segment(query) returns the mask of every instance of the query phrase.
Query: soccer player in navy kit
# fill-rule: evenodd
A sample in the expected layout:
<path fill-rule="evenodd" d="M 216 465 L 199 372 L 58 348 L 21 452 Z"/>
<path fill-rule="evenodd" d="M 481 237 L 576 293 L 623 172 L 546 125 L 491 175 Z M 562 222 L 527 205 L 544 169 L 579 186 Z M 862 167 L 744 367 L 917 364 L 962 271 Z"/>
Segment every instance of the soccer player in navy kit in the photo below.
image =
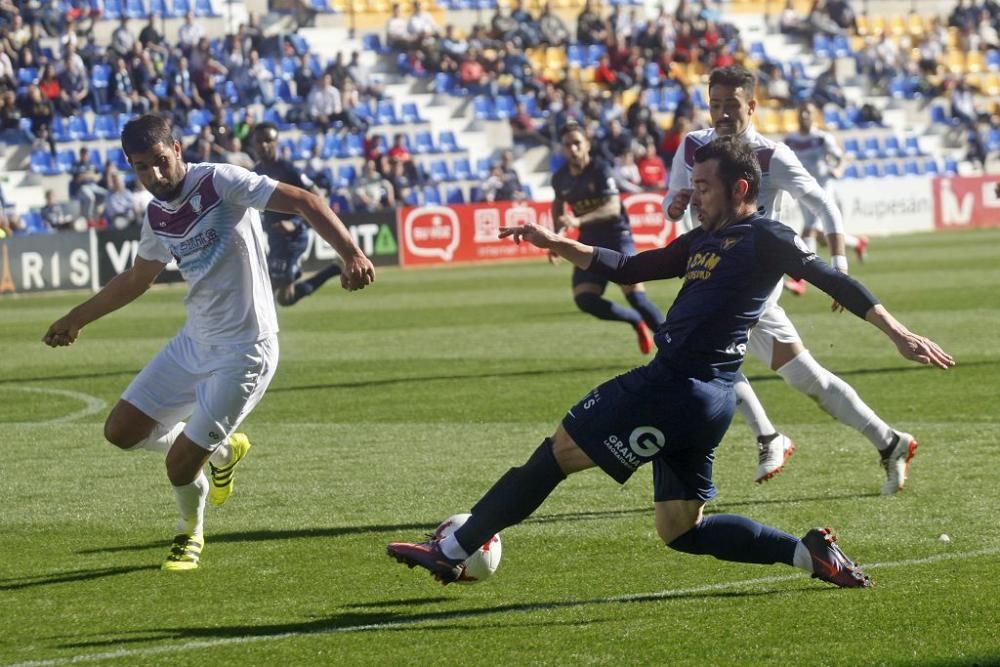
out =
<path fill-rule="evenodd" d="M 568 162 L 553 175 L 552 184 L 555 194 L 552 209 L 554 226 L 557 233 L 569 228 L 579 228 L 579 241 L 593 246 L 609 248 L 625 254 L 635 254 L 635 248 L 628 221 L 611 168 L 607 163 L 590 155 L 591 146 L 582 127 L 570 122 L 562 132 L 561 141 Z M 636 330 L 641 353 L 648 354 L 653 348 L 651 329 L 655 330 L 663 320 L 662 312 L 649 300 L 641 283 L 620 286 L 632 308 L 624 307 L 602 297 L 609 281 L 604 276 L 576 266 L 572 276 L 574 300 L 579 309 L 600 319 L 627 322 Z M 557 258 L 550 252 L 550 261 Z"/>
<path fill-rule="evenodd" d="M 727 514 L 702 515 L 705 503 L 717 494 L 711 477 L 715 451 L 730 423 L 737 402 L 732 385 L 747 349 L 748 334 L 783 274 L 804 278 L 883 331 L 907 359 L 945 369 L 955 361 L 933 342 L 906 330 L 859 282 L 822 262 L 789 228 L 756 212 L 761 172 L 752 148 L 738 138 L 722 137 L 696 150 L 692 195 L 701 225 L 665 247 L 631 256 L 571 241 L 532 224 L 506 229 L 500 234 L 550 250 L 577 266 L 623 283 L 684 276 L 685 282 L 655 335 L 658 351 L 652 362 L 597 386 L 569 411 L 551 438 L 546 438 L 525 464 L 507 471 L 472 509 L 470 519 L 452 535 L 439 541 L 389 544 L 388 555 L 409 566 L 427 568 L 442 584 L 454 581 L 462 574 L 463 560 L 496 533 L 529 517 L 567 475 L 597 466 L 621 484 L 644 462 L 653 464 L 655 522 L 658 535 L 671 549 L 740 562 L 789 564 L 840 587 L 870 587 L 870 579 L 840 550 L 830 529 L 811 528 L 801 540 L 743 516 Z"/>
<path fill-rule="evenodd" d="M 302 277 L 301 262 L 308 247 L 309 227 L 301 217 L 275 211 L 264 211 L 263 225 L 268 237 L 268 269 L 276 300 L 281 306 L 290 306 L 312 293 L 331 278 L 340 274 L 342 270 L 338 264 L 334 263 L 305 280 L 298 280 Z M 290 162 L 277 157 L 278 131 L 273 123 L 261 123 L 255 126 L 252 135 L 252 148 L 258 161 L 254 168 L 255 172 L 281 182 L 318 194 L 316 186 Z"/>

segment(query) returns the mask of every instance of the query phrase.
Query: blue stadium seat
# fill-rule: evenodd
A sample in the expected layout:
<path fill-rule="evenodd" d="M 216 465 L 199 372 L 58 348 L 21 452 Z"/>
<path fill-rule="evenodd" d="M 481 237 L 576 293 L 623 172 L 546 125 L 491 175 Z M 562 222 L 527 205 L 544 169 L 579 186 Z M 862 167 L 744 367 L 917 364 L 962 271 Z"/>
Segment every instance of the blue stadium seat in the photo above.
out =
<path fill-rule="evenodd" d="M 660 67 L 657 62 L 647 62 L 644 67 L 643 71 L 645 80 L 647 86 L 658 86 L 662 79 Z"/>
<path fill-rule="evenodd" d="M 455 133 L 449 130 L 439 131 L 438 140 L 439 149 L 443 152 L 458 152 L 461 150 L 458 145 Z"/>
<path fill-rule="evenodd" d="M 693 105 L 699 110 L 706 111 L 710 108 L 707 100 L 703 94 L 701 86 L 695 86 L 691 95 Z"/>
<path fill-rule="evenodd" d="M 903 151 L 908 156 L 919 156 L 924 154 L 919 145 L 918 139 L 916 135 L 908 135 L 905 140 Z"/>
<path fill-rule="evenodd" d="M 474 99 L 473 104 L 474 116 L 476 120 L 488 120 L 493 118 L 494 114 L 494 107 L 492 99 L 486 96 L 479 96 Z"/>
<path fill-rule="evenodd" d="M 380 35 L 377 33 L 368 33 L 362 36 L 362 46 L 363 50 L 373 52 L 379 54 L 383 53 L 383 46 L 381 42 Z"/>
<path fill-rule="evenodd" d="M 290 123 L 286 122 L 280 113 L 276 108 L 272 108 L 268 109 L 265 109 L 262 115 L 262 120 L 273 124 L 281 131 L 289 130 L 292 126 Z"/>
<path fill-rule="evenodd" d="M 420 204 L 419 199 L 419 195 L 416 189 L 411 189 L 403 195 L 403 203 L 409 206 L 417 206 Z"/>
<path fill-rule="evenodd" d="M 824 111 L 824 122 L 829 128 L 834 129 L 842 130 L 848 127 L 843 117 L 837 109 L 828 109 Z"/>
<path fill-rule="evenodd" d="M 927 158 L 924 163 L 925 173 L 929 175 L 937 175 L 940 173 L 938 164 L 936 158 Z"/>
<path fill-rule="evenodd" d="M 329 160 L 337 157 L 341 157 L 341 153 L 344 149 L 344 143 L 339 134 L 331 133 L 326 135 L 321 148 L 320 155 L 321 159 L 325 160 Z M 343 157 L 347 157 L 345 152 Z"/>
<path fill-rule="evenodd" d="M 104 0 L 103 10 L 101 16 L 106 19 L 117 21 L 124 13 L 124 9 L 120 0 Z"/>
<path fill-rule="evenodd" d="M 471 180 L 473 177 L 471 166 L 469 160 L 465 157 L 454 159 L 452 172 L 456 180 Z"/>
<path fill-rule="evenodd" d="M 477 159 L 476 168 L 476 177 L 481 180 L 485 180 L 489 175 L 492 165 L 492 160 L 488 157 Z"/>
<path fill-rule="evenodd" d="M 826 35 L 822 33 L 816 33 L 813 38 L 813 51 L 816 57 L 823 59 L 829 59 L 833 57 L 834 53 L 830 38 Z M 751 56 L 753 56 L 753 50 L 751 47 Z"/>
<path fill-rule="evenodd" d="M 310 5 L 313 9 L 319 13 L 325 14 L 334 13 L 333 9 L 326 0 L 310 0 Z"/>
<path fill-rule="evenodd" d="M 763 62 L 768 60 L 764 44 L 760 41 L 755 41 L 750 44 L 749 54 L 748 54 L 751 59 Z"/>
<path fill-rule="evenodd" d="M 423 188 L 423 197 L 425 205 L 439 205 L 442 203 L 440 193 L 437 187 L 428 185 Z"/>
<path fill-rule="evenodd" d="M 76 152 L 72 149 L 62 149 L 57 152 L 56 161 L 56 165 L 61 173 L 71 173 L 76 163 Z"/>
<path fill-rule="evenodd" d="M 110 65 L 99 63 L 92 65 L 91 76 L 91 91 L 95 101 L 95 111 L 99 113 L 106 113 L 111 110 L 111 106 L 108 100 L 108 90 L 111 74 L 111 70 Z"/>
<path fill-rule="evenodd" d="M 392 100 L 383 99 L 378 101 L 376 111 L 376 123 L 380 125 L 397 125 L 403 123 L 397 116 L 395 106 Z"/>
<path fill-rule="evenodd" d="M 445 193 L 445 203 L 450 204 L 465 204 L 465 197 L 462 188 L 458 186 L 447 186 Z"/>
<path fill-rule="evenodd" d="M 182 17 L 186 15 L 189 11 L 193 11 L 190 0 L 172 0 L 173 10 L 173 16 Z"/>
<path fill-rule="evenodd" d="M 534 201 L 533 192 L 531 186 L 524 182 L 521 187 L 523 193 L 526 200 L 530 201 Z"/>
<path fill-rule="evenodd" d="M 942 105 L 933 104 L 930 108 L 931 123 L 953 126 L 959 123 L 958 119 L 952 118 L 945 107 Z"/>
<path fill-rule="evenodd" d="M 494 100 L 494 111 L 492 119 L 497 120 L 506 120 L 511 118 L 515 111 L 515 101 L 512 96 L 500 95 Z"/>
<path fill-rule="evenodd" d="M 453 180 L 448 168 L 447 162 L 443 160 L 432 160 L 429 165 L 429 173 L 432 180 L 443 183 Z"/>
<path fill-rule="evenodd" d="M 211 122 L 211 112 L 205 109 L 194 109 L 188 113 L 187 134 L 192 135 L 197 135 L 203 127 Z"/>
<path fill-rule="evenodd" d="M 330 196 L 329 204 L 332 210 L 338 214 L 350 213 L 352 209 L 351 210 L 350 202 L 346 195 L 339 193 L 335 193 Z"/>
<path fill-rule="evenodd" d="M 898 163 L 894 162 L 887 162 L 883 168 L 883 175 L 887 177 L 897 177 L 901 175 Z"/>
<path fill-rule="evenodd" d="M 25 233 L 30 234 L 48 234 L 56 232 L 46 225 L 40 213 L 34 210 L 29 210 L 21 216 L 22 221 L 25 225 Z"/>
<path fill-rule="evenodd" d="M 18 82 L 18 86 L 27 86 L 37 82 L 39 78 L 39 69 L 36 67 L 20 67 L 17 72 Z"/>
<path fill-rule="evenodd" d="M 846 57 L 851 55 L 853 51 L 846 35 L 835 35 L 831 42 L 831 48 L 835 57 L 840 58 Z"/>
<path fill-rule="evenodd" d="M 469 203 L 483 202 L 485 198 L 482 189 L 478 186 L 471 186 L 469 194 Z"/>
<path fill-rule="evenodd" d="M 107 161 L 112 162 L 120 171 L 127 172 L 131 171 L 131 166 L 122 148 L 118 147 L 113 147 L 108 149 L 107 154 Z"/>
<path fill-rule="evenodd" d="M 284 103 L 291 105 L 297 105 L 303 103 L 303 98 L 297 95 L 293 95 L 289 82 L 279 76 L 274 81 L 275 96 Z"/>
<path fill-rule="evenodd" d="M 588 45 L 587 49 L 586 64 L 589 66 L 596 66 L 598 63 L 601 57 L 607 54 L 607 49 L 605 45 L 601 44 Z"/>
<path fill-rule="evenodd" d="M 882 149 L 883 154 L 887 157 L 893 158 L 902 156 L 903 152 L 898 137 L 891 135 L 887 137 L 886 136 Z"/>
<path fill-rule="evenodd" d="M 987 138 L 987 149 L 990 153 L 1000 151 L 1000 128 L 992 128 Z"/>
<path fill-rule="evenodd" d="M 567 58 L 569 65 L 583 68 L 586 64 L 587 54 L 586 47 L 580 44 L 574 43 L 567 46 Z"/>
<path fill-rule="evenodd" d="M 566 164 L 567 160 L 565 156 L 562 152 L 556 151 L 551 154 L 550 159 L 550 172 L 554 174 L 561 167 Z"/>
<path fill-rule="evenodd" d="M 50 128 L 54 140 L 58 143 L 66 143 L 74 140 L 69 131 L 69 125 L 66 118 L 59 116 L 53 116 Z"/>
<path fill-rule="evenodd" d="M 278 64 L 279 76 L 288 81 L 293 80 L 298 67 L 298 63 L 295 57 L 288 56 L 282 56 Z"/>
<path fill-rule="evenodd" d="M 986 55 L 986 63 L 988 70 L 995 72 L 1000 70 L 1000 50 L 996 49 L 990 49 Z"/>
<path fill-rule="evenodd" d="M 96 137 L 92 130 L 88 127 L 86 118 L 82 113 L 69 117 L 68 126 L 68 132 L 73 139 L 83 141 L 93 141 Z"/>
<path fill-rule="evenodd" d="M 918 175 L 923 173 L 919 162 L 913 159 L 904 161 L 904 174 L 909 176 Z"/>
<path fill-rule="evenodd" d="M 167 0 L 150 0 L 150 13 L 156 17 L 163 18 L 174 16 L 172 7 Z"/>
<path fill-rule="evenodd" d="M 883 157 L 885 157 L 879 142 L 878 137 L 867 137 L 864 142 L 862 152 L 864 157 L 868 159 L 873 159 Z"/>
<path fill-rule="evenodd" d="M 853 164 L 849 164 L 845 169 L 843 173 L 843 179 L 856 179 L 860 177 L 858 170 L 857 165 Z"/>
<path fill-rule="evenodd" d="M 440 94 L 447 94 L 456 95 L 462 93 L 457 83 L 457 79 L 454 74 L 440 72 L 435 74 L 434 81 L 433 90 Z"/>
<path fill-rule="evenodd" d="M 660 112 L 672 112 L 676 110 L 679 104 L 684 99 L 684 91 L 678 86 L 671 86 L 663 88 L 656 107 Z"/>
<path fill-rule="evenodd" d="M 309 160 L 316 154 L 317 148 L 317 140 L 315 135 L 311 134 L 301 134 L 296 146 L 295 159 L 300 160 Z"/>
<path fill-rule="evenodd" d="M 881 171 L 877 163 L 869 162 L 864 165 L 863 172 L 864 177 L 874 177 L 876 178 L 881 176 Z"/>
<path fill-rule="evenodd" d="M 283 137 L 279 140 L 278 151 L 279 157 L 288 155 L 290 159 L 295 159 L 297 148 L 296 141 L 290 137 Z"/>
<path fill-rule="evenodd" d="M 420 113 L 416 104 L 411 102 L 401 104 L 400 117 L 401 122 L 407 124 L 419 124 L 425 122 Z"/>
<path fill-rule="evenodd" d="M 357 172 L 355 166 L 351 164 L 341 164 L 337 169 L 337 181 L 336 185 L 340 187 L 351 187 L 357 177 Z"/>
<path fill-rule="evenodd" d="M 215 10 L 210 0 L 195 0 L 194 7 L 194 14 L 198 17 L 216 17 L 220 15 Z M 175 0 L 176 4 L 177 0 Z"/>
<path fill-rule="evenodd" d="M 846 137 L 843 145 L 845 154 L 849 157 L 858 160 L 863 157 L 858 139 L 855 137 Z"/>
<path fill-rule="evenodd" d="M 958 175 L 958 164 L 956 160 L 951 158 L 947 158 L 944 160 L 943 173 L 946 175 L 951 175 L 953 176 Z"/>
<path fill-rule="evenodd" d="M 144 18 L 150 15 L 143 0 L 126 0 L 125 7 L 125 12 L 128 17 L 135 19 Z"/>
<path fill-rule="evenodd" d="M 91 147 L 89 151 L 89 156 L 90 162 L 98 173 L 103 172 L 105 164 L 105 162 L 102 156 L 100 149 L 96 147 Z"/>
<path fill-rule="evenodd" d="M 345 136 L 345 151 L 348 157 L 358 157 L 364 154 L 364 139 L 360 134 L 352 133 Z"/>
<path fill-rule="evenodd" d="M 417 131 L 414 136 L 414 142 L 412 148 L 414 153 L 421 154 L 437 153 L 437 149 L 433 143 L 433 136 L 430 131 Z"/>

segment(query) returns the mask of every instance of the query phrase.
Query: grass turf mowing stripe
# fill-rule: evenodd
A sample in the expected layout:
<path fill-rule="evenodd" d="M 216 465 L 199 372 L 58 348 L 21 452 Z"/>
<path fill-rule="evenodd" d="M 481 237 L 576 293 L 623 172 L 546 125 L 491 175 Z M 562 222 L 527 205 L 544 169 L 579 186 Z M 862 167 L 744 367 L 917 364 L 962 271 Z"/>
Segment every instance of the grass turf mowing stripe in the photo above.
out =
<path fill-rule="evenodd" d="M 433 612 L 397 621 L 322 628 L 314 630 L 222 638 L 135 649 L 126 649 L 61 658 L 38 660 L 10 664 L 5 667 L 54 667 L 91 662 L 177 653 L 200 649 L 321 635 L 384 630 L 435 622 L 478 617 L 498 613 L 539 611 L 599 604 L 626 602 L 646 602 L 704 593 L 738 589 L 765 584 L 783 583 L 803 579 L 803 572 L 789 575 L 757 578 L 648 593 L 636 593 L 592 599 L 530 604 L 515 604 L 472 611 L 452 612 Z M 866 570 L 926 565 L 944 561 L 964 560 L 1000 554 L 1000 547 L 969 552 L 945 553 L 919 558 L 863 565 Z"/>

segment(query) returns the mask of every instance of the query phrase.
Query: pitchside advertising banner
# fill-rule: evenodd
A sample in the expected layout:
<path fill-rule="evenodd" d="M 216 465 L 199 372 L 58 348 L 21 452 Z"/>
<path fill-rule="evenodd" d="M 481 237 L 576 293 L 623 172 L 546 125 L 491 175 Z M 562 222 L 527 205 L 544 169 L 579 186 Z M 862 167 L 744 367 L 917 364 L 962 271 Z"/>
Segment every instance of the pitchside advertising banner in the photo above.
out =
<path fill-rule="evenodd" d="M 65 232 L 54 234 L 20 236 L 0 240 L 0 294 L 63 290 L 84 288 L 96 291 L 113 277 L 131 266 L 138 251 L 139 227 L 131 227 L 125 230 L 90 231 L 85 233 Z M 352 215 L 345 223 L 358 244 L 377 266 L 398 264 L 398 240 L 396 234 L 395 210 L 382 213 Z M 327 266 L 337 255 L 325 241 L 313 234 L 302 266 L 307 273 Z M 172 262 L 159 277 L 158 282 L 178 282 L 182 277 Z"/>
<path fill-rule="evenodd" d="M 995 190 L 999 178 L 995 176 L 935 178 L 933 186 L 934 221 L 936 229 L 959 229 L 973 227 L 1000 226 L 1000 203 Z"/>
<path fill-rule="evenodd" d="M 498 239 L 498 233 L 503 228 L 532 223 L 552 229 L 551 203 L 521 202 L 497 202 L 491 203 L 448 206 L 426 206 L 401 209 L 399 213 L 400 263 L 405 267 L 426 266 L 466 262 L 522 259 L 544 257 L 547 253 L 525 243 L 518 245 L 507 239 Z M 665 223 L 661 210 L 663 195 L 655 193 L 623 195 L 623 202 L 628 213 L 637 247 L 641 250 L 665 245 L 675 237 L 674 225 Z"/>

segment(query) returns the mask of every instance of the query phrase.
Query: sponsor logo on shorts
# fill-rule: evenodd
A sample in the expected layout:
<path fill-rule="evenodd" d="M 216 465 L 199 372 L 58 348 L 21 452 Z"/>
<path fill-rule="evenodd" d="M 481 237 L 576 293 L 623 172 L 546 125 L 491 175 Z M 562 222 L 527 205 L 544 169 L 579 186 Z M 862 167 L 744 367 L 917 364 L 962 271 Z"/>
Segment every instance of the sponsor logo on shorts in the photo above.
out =
<path fill-rule="evenodd" d="M 211 430 L 208 434 L 211 439 L 213 440 L 217 440 L 221 439 L 221 436 L 217 433 Z"/>
<path fill-rule="evenodd" d="M 582 402 L 584 410 L 588 410 L 592 408 L 598 404 L 600 400 L 600 396 L 598 390 L 593 390 L 584 398 Z"/>
<path fill-rule="evenodd" d="M 641 426 L 634 429 L 629 437 L 629 447 L 637 454 L 646 458 L 652 457 L 662 449 L 665 443 L 665 437 L 662 431 L 652 426 Z"/>
<path fill-rule="evenodd" d="M 614 455 L 619 462 L 630 470 L 635 470 L 645 461 L 638 455 L 624 442 L 616 435 L 610 435 L 605 439 L 603 443 L 607 450 Z"/>

